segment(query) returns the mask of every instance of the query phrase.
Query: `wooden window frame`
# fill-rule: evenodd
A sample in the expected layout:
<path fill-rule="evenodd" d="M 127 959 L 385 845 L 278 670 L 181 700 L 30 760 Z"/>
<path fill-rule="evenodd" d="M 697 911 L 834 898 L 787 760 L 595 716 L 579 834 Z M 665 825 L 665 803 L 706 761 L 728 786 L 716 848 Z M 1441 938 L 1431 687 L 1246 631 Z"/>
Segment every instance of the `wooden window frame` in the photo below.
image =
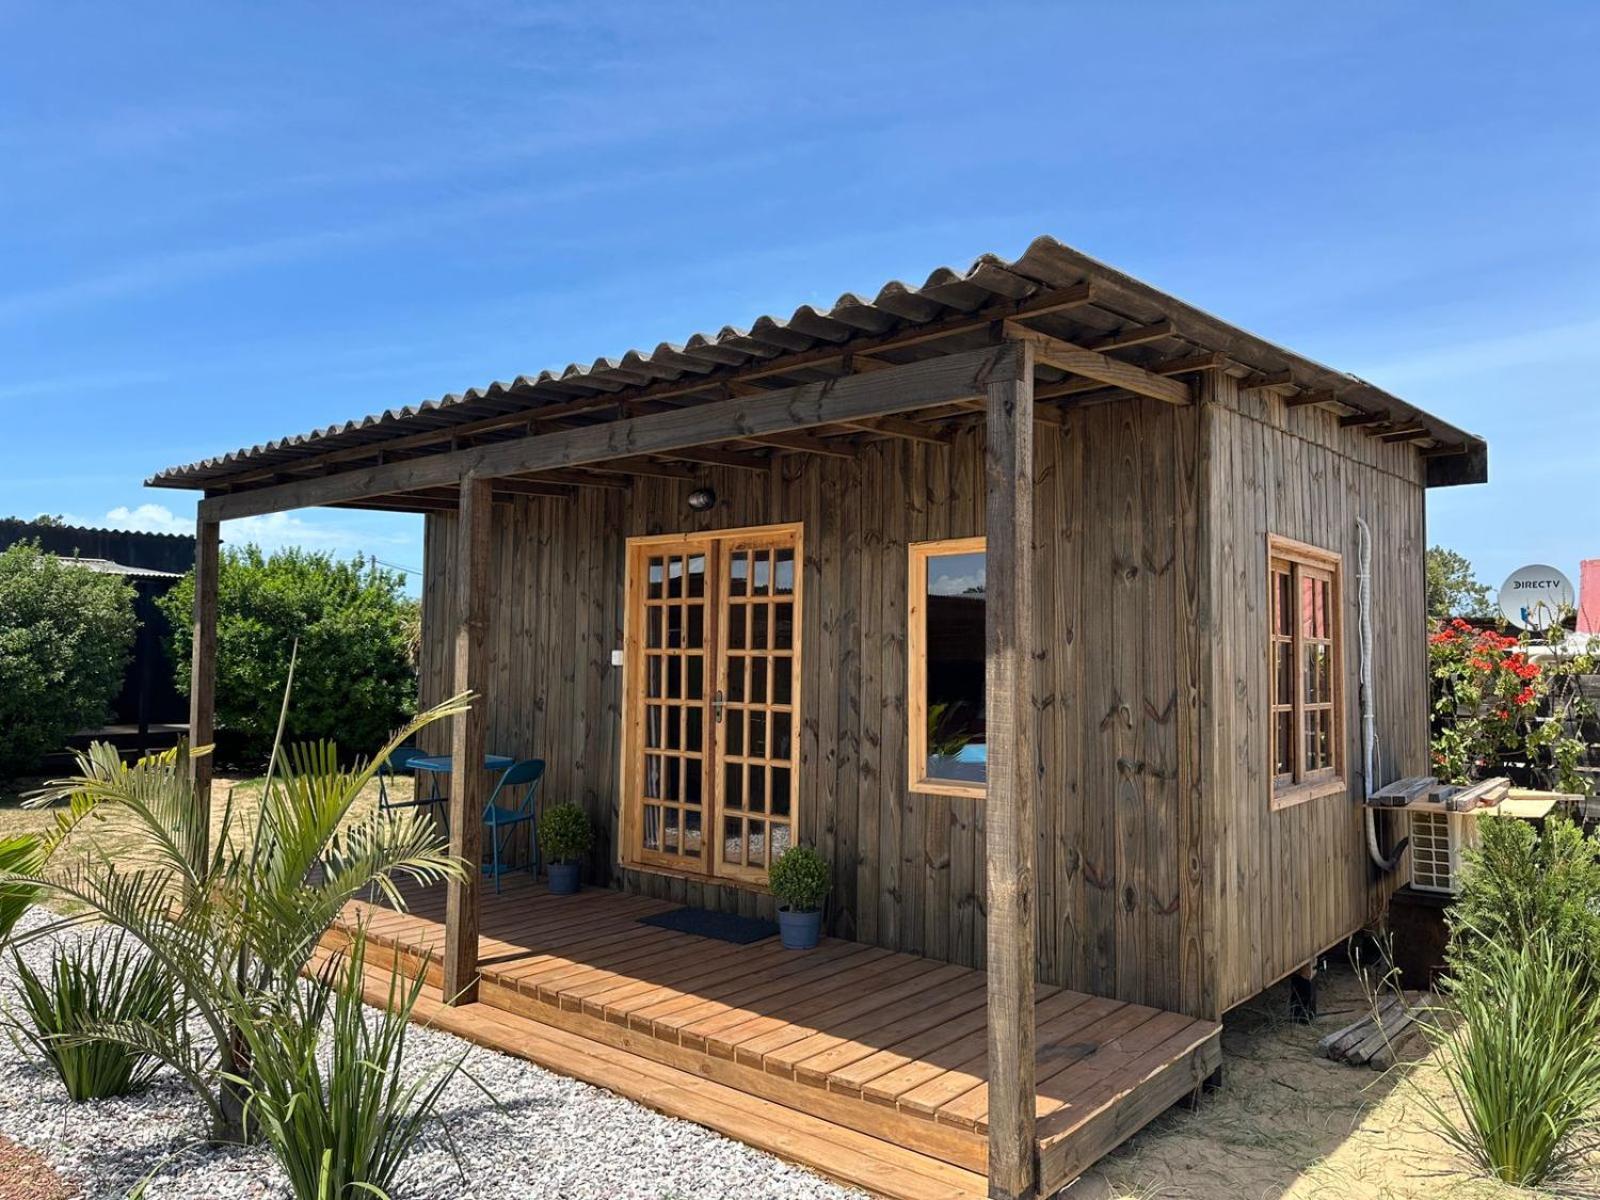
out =
<path fill-rule="evenodd" d="M 766 872 L 744 868 L 723 872 L 717 842 L 708 839 L 703 870 L 690 870 L 644 849 L 642 811 L 637 750 L 643 744 L 644 698 L 644 633 L 640 603 L 645 582 L 637 567 L 653 553 L 704 541 L 713 543 L 708 551 L 706 635 L 707 684 L 703 762 L 707 763 L 702 805 L 704 838 L 711 839 L 712 818 L 720 818 L 713 789 L 722 767 L 711 709 L 714 693 L 726 683 L 712 667 L 717 663 L 728 601 L 717 593 L 726 541 L 770 539 L 793 547 L 795 568 L 793 603 L 794 615 L 790 705 L 795 752 L 790 772 L 791 845 L 800 844 L 804 761 L 800 751 L 803 714 L 805 550 L 803 522 L 780 522 L 762 525 L 630 537 L 625 539 L 623 594 L 623 647 L 619 765 L 619 865 L 632 870 L 698 882 L 766 892 Z"/>
<path fill-rule="evenodd" d="M 907 662 L 908 788 L 913 793 L 982 799 L 987 796 L 987 785 L 929 778 L 925 772 L 928 756 L 927 736 L 926 629 L 927 564 L 929 558 L 986 552 L 986 537 L 978 536 L 922 541 L 908 544 Z"/>
<path fill-rule="evenodd" d="M 1275 811 L 1347 790 L 1345 771 L 1345 742 L 1342 556 L 1337 552 L 1272 534 L 1268 539 L 1266 672 L 1267 676 L 1267 777 L 1271 781 L 1270 808 Z M 1301 579 L 1307 574 L 1328 581 L 1332 700 L 1324 704 L 1307 704 L 1305 694 L 1303 618 L 1300 609 Z M 1305 713 L 1312 710 L 1330 713 L 1332 762 L 1328 767 L 1305 770 Z M 1294 681 L 1289 705 L 1277 703 L 1276 649 L 1279 644 L 1290 644 Z M 1293 612 L 1289 637 L 1279 634 L 1274 618 L 1277 575 L 1287 574 Z M 1292 713 L 1291 772 L 1278 774 L 1277 735 L 1278 717 L 1283 711 Z"/>

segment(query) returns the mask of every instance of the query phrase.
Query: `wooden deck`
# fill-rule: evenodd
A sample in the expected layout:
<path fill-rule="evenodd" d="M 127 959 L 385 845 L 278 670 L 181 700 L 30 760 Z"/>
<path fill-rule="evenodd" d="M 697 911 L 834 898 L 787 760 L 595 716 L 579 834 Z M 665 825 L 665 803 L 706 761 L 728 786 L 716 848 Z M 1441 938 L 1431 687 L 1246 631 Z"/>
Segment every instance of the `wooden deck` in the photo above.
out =
<path fill-rule="evenodd" d="M 603 889 L 560 898 L 523 879 L 507 880 L 503 895 L 483 894 L 479 1004 L 450 1010 L 429 998 L 425 1015 L 455 1032 L 699 1122 L 872 1192 L 911 1199 L 984 1195 L 987 1125 L 985 977 L 980 971 L 831 938 L 807 954 L 784 951 L 774 938 L 742 946 L 642 925 L 638 919 L 676 906 Z M 1202 1082 L 1220 1063 L 1220 1026 L 1158 1010 L 1041 985 L 1036 998 L 1038 1152 L 1042 1195 L 1049 1195 Z M 362 903 L 350 906 L 342 928 L 364 919 L 372 946 L 412 967 L 428 962 L 429 981 L 437 988 L 443 937 L 443 889 L 416 892 L 408 914 Z"/>

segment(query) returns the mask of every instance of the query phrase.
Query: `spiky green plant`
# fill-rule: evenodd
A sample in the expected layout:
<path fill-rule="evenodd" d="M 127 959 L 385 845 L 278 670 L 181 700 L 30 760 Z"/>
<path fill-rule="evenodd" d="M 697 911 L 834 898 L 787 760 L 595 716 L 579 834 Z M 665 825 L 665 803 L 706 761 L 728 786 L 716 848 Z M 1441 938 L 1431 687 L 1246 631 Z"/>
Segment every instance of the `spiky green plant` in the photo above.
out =
<path fill-rule="evenodd" d="M 45 789 L 33 803 L 69 800 L 47 839 L 47 860 L 37 872 L 0 872 L 0 884 L 38 885 L 82 911 L 41 925 L 16 940 L 43 938 L 83 920 L 101 920 L 140 942 L 174 984 L 190 1022 L 122 1021 L 97 1030 L 169 1065 L 184 1078 L 207 1107 L 216 1141 L 245 1140 L 245 1102 L 252 1070 L 248 1024 L 254 1014 L 281 1014 L 316 946 L 348 901 L 377 891 L 396 907 L 405 906 L 397 884 L 404 876 L 425 884 L 461 877 L 465 865 L 449 856 L 432 824 L 411 808 L 352 816 L 357 797 L 390 753 L 429 723 L 464 712 L 472 697 L 460 695 L 414 718 L 371 760 L 343 770 L 331 741 L 283 748 L 281 722 L 256 814 L 248 816 L 227 796 L 214 822 L 199 801 L 190 770 L 193 753 L 186 746 L 128 765 L 109 745 L 96 745 L 78 758 L 79 775 Z M 89 817 L 114 817 L 120 833 L 114 855 L 92 836 L 78 836 Z M 293 666 L 282 704 L 286 714 L 293 685 Z M 195 1023 L 210 1036 L 190 1036 Z"/>
<path fill-rule="evenodd" d="M 388 977 L 387 1003 L 374 1015 L 364 1009 L 365 937 L 359 932 L 343 955 L 325 965 L 308 984 L 291 995 L 287 1010 L 240 1024 L 248 1039 L 253 1073 L 248 1082 L 251 1121 L 258 1124 L 288 1178 L 296 1200 L 339 1200 L 359 1196 L 387 1197 L 409 1149 L 432 1116 L 444 1090 L 460 1068 L 466 1054 L 422 1072 L 407 1069 L 408 1022 L 424 982 L 421 972 L 408 982 L 395 966 Z M 325 1032 L 327 1053 L 319 1053 Z"/>
<path fill-rule="evenodd" d="M 156 962 L 123 936 L 85 938 L 53 948 L 47 971 L 41 976 L 18 954 L 12 954 L 21 1012 L 8 1021 L 15 1041 L 27 1054 L 56 1073 L 74 1102 L 123 1095 L 141 1088 L 161 1065 L 156 1058 L 132 1049 L 119 1039 L 99 1036 L 97 1030 L 127 1022 L 165 1026 L 178 1019 L 179 1011 L 171 985 Z"/>
<path fill-rule="evenodd" d="M 38 834 L 24 833 L 0 837 L 0 874 L 29 874 L 38 870 L 44 860 L 44 841 Z M 0 944 L 5 941 L 16 924 L 37 898 L 39 890 L 36 886 L 22 883 L 0 884 Z"/>
<path fill-rule="evenodd" d="M 1535 934 L 1522 942 L 1482 939 L 1471 957 L 1455 963 L 1440 1020 L 1431 1037 L 1456 1110 L 1430 1093 L 1422 1093 L 1423 1106 L 1437 1132 L 1478 1169 L 1506 1183 L 1531 1188 L 1560 1178 L 1600 1149 L 1600 997 L 1584 992 L 1587 964 L 1568 947 L 1560 946 L 1547 934 Z"/>

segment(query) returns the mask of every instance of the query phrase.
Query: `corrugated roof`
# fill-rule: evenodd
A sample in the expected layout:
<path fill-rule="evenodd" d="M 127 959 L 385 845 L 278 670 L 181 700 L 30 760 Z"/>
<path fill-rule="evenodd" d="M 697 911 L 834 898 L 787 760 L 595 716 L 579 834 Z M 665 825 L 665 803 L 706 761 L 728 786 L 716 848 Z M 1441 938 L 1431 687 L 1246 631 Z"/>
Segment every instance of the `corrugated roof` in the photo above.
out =
<path fill-rule="evenodd" d="M 778 359 L 847 348 L 856 341 L 876 342 L 969 317 L 1022 312 L 1044 294 L 1081 284 L 1093 289 L 1093 301 L 1069 312 L 1072 338 L 1091 341 L 1132 325 L 1171 320 L 1172 334 L 1116 353 L 1143 366 L 1195 351 L 1218 352 L 1246 369 L 1264 373 L 1288 371 L 1300 389 L 1333 393 L 1351 410 L 1381 413 L 1390 424 L 1423 426 L 1436 443 L 1483 455 L 1483 441 L 1352 375 L 1329 368 L 1226 323 L 1048 237 L 1040 237 L 1014 260 L 984 254 L 963 271 L 940 266 L 919 286 L 891 280 L 870 299 L 847 292 L 825 309 L 803 304 L 787 317 L 760 315 L 747 330 L 727 325 L 714 334 L 696 333 L 684 341 L 515 378 L 256 445 L 162 471 L 147 481 L 152 486 L 203 488 L 249 472 L 290 467 L 298 460 L 350 448 L 380 450 L 385 443 L 487 419 L 591 398 L 624 397 L 638 389 L 707 378 L 707 382 Z"/>
<path fill-rule="evenodd" d="M 177 579 L 182 577 L 180 573 L 130 566 L 101 558 L 89 558 L 63 555 L 58 557 L 63 564 L 72 566 L 98 573 L 133 578 L 160 579 Z"/>

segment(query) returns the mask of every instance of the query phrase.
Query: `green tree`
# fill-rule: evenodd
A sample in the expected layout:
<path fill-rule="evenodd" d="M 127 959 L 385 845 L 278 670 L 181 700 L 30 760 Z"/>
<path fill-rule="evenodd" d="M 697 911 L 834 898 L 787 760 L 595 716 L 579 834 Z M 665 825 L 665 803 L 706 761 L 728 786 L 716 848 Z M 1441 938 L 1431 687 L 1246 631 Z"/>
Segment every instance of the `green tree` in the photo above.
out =
<path fill-rule="evenodd" d="M 266 762 L 280 714 L 275 699 L 287 681 L 292 650 L 298 641 L 300 666 L 286 737 L 300 739 L 337 734 L 343 751 L 368 755 L 415 710 L 416 673 L 408 648 L 408 615 L 413 604 L 404 594 L 405 575 L 368 565 L 364 560 L 340 561 L 327 554 L 286 548 L 267 556 L 254 545 L 223 551 L 219 567 L 218 634 L 216 701 L 219 751 L 222 756 L 252 766 Z M 173 655 L 177 686 L 188 691 L 194 585 L 192 572 L 160 601 L 174 630 Z"/>
<path fill-rule="evenodd" d="M 1426 595 L 1428 616 L 1432 619 L 1455 617 L 1485 617 L 1494 614 L 1489 588 L 1477 580 L 1471 563 L 1465 556 L 1436 544 L 1426 551 Z"/>
<path fill-rule="evenodd" d="M 136 628 L 133 587 L 118 577 L 92 572 L 42 552 L 34 543 L 19 543 L 0 553 L 0 780 L 34 769 L 45 754 L 61 748 L 70 733 L 102 722 L 122 683 Z"/>

